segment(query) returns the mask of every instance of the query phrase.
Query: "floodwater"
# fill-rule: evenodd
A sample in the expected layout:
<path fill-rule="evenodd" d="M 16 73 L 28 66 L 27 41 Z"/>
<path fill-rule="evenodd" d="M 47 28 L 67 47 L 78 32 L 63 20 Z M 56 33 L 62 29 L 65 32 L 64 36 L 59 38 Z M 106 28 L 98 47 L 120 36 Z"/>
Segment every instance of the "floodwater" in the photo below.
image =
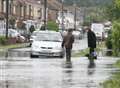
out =
<path fill-rule="evenodd" d="M 116 62 L 119 58 L 107 57 L 98 57 L 98 58 L 94 63 L 90 64 L 88 58 L 86 57 L 72 57 L 72 59 L 71 63 L 67 63 L 65 62 L 65 58 L 61 59 L 62 58 L 58 58 L 50 57 L 52 58 L 46 57 L 32 58 L 28 57 L 30 56 L 29 54 L 30 52 L 15 51 L 11 51 L 3 54 L 2 55 L 0 58 L 0 88 L 102 88 L 100 84 L 111 76 L 111 73 L 113 73 L 120 70 L 112 67 L 112 64 Z"/>

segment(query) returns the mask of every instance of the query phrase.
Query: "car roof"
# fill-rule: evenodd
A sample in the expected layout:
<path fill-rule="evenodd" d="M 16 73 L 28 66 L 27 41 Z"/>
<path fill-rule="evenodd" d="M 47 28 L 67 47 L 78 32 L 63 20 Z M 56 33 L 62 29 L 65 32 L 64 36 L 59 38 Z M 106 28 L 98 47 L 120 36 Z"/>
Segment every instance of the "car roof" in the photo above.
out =
<path fill-rule="evenodd" d="M 47 31 L 35 31 L 32 33 L 38 33 L 36 32 L 41 33 L 59 33 L 61 32 L 51 31 L 45 30 Z"/>

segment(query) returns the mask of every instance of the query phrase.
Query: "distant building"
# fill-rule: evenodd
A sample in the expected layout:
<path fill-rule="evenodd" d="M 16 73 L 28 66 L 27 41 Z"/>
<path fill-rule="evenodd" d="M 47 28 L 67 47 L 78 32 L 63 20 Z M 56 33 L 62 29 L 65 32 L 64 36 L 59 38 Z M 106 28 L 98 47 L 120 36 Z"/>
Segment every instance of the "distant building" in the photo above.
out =
<path fill-rule="evenodd" d="M 80 26 L 80 24 L 82 19 L 80 17 L 81 12 L 80 14 L 80 8 L 76 7 L 76 18 L 75 15 L 75 8 L 72 6 L 64 6 L 63 13 L 63 18 L 62 15 L 62 11 L 59 11 L 58 15 L 58 19 L 57 20 L 59 24 L 59 28 L 62 29 L 63 26 L 65 30 L 66 29 L 73 28 L 74 30 L 76 24 L 76 28 L 77 30 Z M 62 21 L 62 17 L 63 19 L 63 24 Z M 76 20 L 75 21 L 75 19 L 76 19 Z M 75 24 L 75 22 L 76 22 L 76 23 Z"/>

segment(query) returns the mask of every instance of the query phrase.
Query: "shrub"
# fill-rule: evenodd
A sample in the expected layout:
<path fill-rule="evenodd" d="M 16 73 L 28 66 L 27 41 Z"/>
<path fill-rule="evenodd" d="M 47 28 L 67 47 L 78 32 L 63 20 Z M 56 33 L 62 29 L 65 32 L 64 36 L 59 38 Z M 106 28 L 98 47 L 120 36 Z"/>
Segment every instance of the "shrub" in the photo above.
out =
<path fill-rule="evenodd" d="M 112 32 L 112 41 L 113 49 L 113 53 L 115 56 L 119 56 L 120 54 L 120 21 L 116 21 L 113 23 Z"/>
<path fill-rule="evenodd" d="M 112 37 L 111 30 L 109 30 L 108 34 L 108 38 L 107 38 L 105 43 L 107 48 L 108 49 L 112 49 Z"/>
<path fill-rule="evenodd" d="M 0 44 L 3 45 L 7 43 L 7 39 L 3 36 L 0 36 Z"/>

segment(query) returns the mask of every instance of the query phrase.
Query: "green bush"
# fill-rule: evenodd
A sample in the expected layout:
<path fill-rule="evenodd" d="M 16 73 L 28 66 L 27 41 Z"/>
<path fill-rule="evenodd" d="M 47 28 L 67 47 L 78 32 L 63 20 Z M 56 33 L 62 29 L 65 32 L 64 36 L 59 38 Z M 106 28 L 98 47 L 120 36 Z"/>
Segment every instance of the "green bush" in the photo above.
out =
<path fill-rule="evenodd" d="M 4 36 L 0 36 L 0 45 L 2 45 L 6 44 L 7 40 Z"/>
<path fill-rule="evenodd" d="M 47 25 L 47 29 L 50 30 L 55 31 L 59 31 L 59 28 L 57 23 L 53 21 L 48 21 Z"/>
<path fill-rule="evenodd" d="M 107 38 L 105 43 L 106 43 L 107 50 L 108 49 L 112 49 L 112 37 L 111 30 L 109 30 L 108 34 L 108 38 Z"/>
<path fill-rule="evenodd" d="M 113 49 L 113 53 L 115 56 L 119 56 L 120 54 L 120 21 L 116 21 L 113 23 L 112 32 L 112 43 Z"/>

